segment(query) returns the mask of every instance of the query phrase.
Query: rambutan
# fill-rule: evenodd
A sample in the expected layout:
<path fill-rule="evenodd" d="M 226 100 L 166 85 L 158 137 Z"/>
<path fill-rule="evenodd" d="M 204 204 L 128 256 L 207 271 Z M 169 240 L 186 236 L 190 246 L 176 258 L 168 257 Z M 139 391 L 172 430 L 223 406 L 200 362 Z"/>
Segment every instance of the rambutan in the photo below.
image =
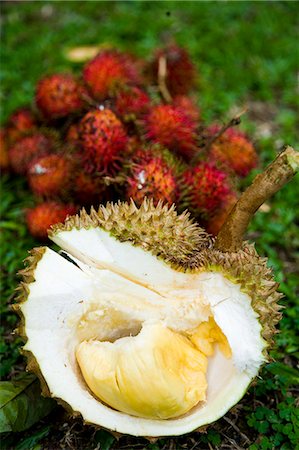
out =
<path fill-rule="evenodd" d="M 115 113 L 126 121 L 133 120 L 137 118 L 141 117 L 148 111 L 150 103 L 150 99 L 146 92 L 137 87 L 122 89 L 116 96 L 115 103 Z"/>
<path fill-rule="evenodd" d="M 219 162 L 226 168 L 241 177 L 247 176 L 251 170 L 257 166 L 258 162 L 258 157 L 253 145 L 243 132 L 230 128 L 223 133 L 212 145 L 210 151 L 210 156 L 215 162 Z M 211 135 L 213 135 L 219 131 L 220 127 L 213 126 L 208 129 Z"/>
<path fill-rule="evenodd" d="M 72 124 L 71 124 L 67 131 L 65 136 L 66 142 L 72 146 L 77 147 L 80 143 L 79 129 L 79 125 L 78 123 L 74 123 Z"/>
<path fill-rule="evenodd" d="M 80 205 L 92 205 L 97 206 L 103 202 L 103 194 L 107 187 L 104 185 L 102 177 L 96 174 L 89 174 L 82 170 L 79 170 L 74 178 L 73 188 L 75 197 Z"/>
<path fill-rule="evenodd" d="M 31 189 L 36 195 L 44 197 L 52 197 L 61 196 L 69 191 L 71 187 L 71 181 L 74 170 L 74 163 L 69 157 L 58 154 L 49 154 L 51 155 L 42 156 L 34 160 L 30 165 L 28 169 L 28 181 Z"/>
<path fill-rule="evenodd" d="M 197 126 L 193 119 L 180 108 L 170 105 L 159 105 L 152 108 L 144 120 L 144 125 L 146 133 L 145 137 L 153 142 L 158 143 L 179 154 L 187 158 L 192 157 L 197 149 L 196 144 L 196 130 Z"/>
<path fill-rule="evenodd" d="M 155 82 L 158 79 L 159 63 L 161 57 L 164 57 L 166 61 L 166 85 L 171 95 L 185 95 L 195 86 L 196 74 L 195 68 L 188 53 L 185 49 L 173 44 L 161 49 L 157 50 L 152 66 L 152 71 Z"/>
<path fill-rule="evenodd" d="M 45 202 L 27 210 L 26 215 L 26 220 L 29 231 L 31 235 L 38 239 L 43 240 L 47 239 L 47 231 L 51 225 L 64 221 L 68 215 L 72 215 L 76 213 L 78 208 L 73 205 L 69 204 L 64 204 L 53 201 L 48 201 L 50 202 Z"/>
<path fill-rule="evenodd" d="M 16 110 L 12 113 L 8 120 L 6 128 L 7 141 L 11 144 L 13 143 L 28 133 L 32 133 L 36 129 L 37 125 L 36 118 L 33 112 L 27 107 L 23 107 Z"/>
<path fill-rule="evenodd" d="M 214 166 L 212 163 L 202 162 L 195 166 L 196 167 L 189 168 L 183 173 L 180 185 L 181 187 L 181 201 L 183 206 L 187 207 L 192 211 L 194 215 L 207 219 L 213 214 L 215 210 L 223 204 L 231 193 L 231 190 L 228 175 Z"/>
<path fill-rule="evenodd" d="M 176 167 L 173 155 L 166 150 L 157 148 L 145 149 L 140 148 L 136 153 L 132 161 L 127 179 L 126 197 L 128 201 L 131 197 L 136 204 L 140 205 L 145 197 L 153 199 L 155 205 L 161 200 L 170 204 L 176 201 L 178 192 L 178 184 Z"/>
<path fill-rule="evenodd" d="M 39 132 L 24 137 L 20 139 L 11 146 L 8 151 L 10 163 L 14 171 L 19 174 L 26 174 L 26 173 L 31 162 L 34 158 L 50 153 L 53 149 L 55 145 L 55 141 L 53 137 Z"/>
<path fill-rule="evenodd" d="M 99 110 L 98 109 L 89 112 L 84 116 L 80 122 L 79 131 L 80 137 L 80 141 L 82 148 L 82 158 L 87 172 L 100 172 L 113 173 L 117 165 L 117 161 L 119 161 L 121 152 L 125 149 L 127 141 L 127 136 L 123 125 L 111 110 L 107 109 Z"/>
<path fill-rule="evenodd" d="M 103 100 L 114 95 L 119 89 L 129 84 L 140 84 L 141 80 L 138 65 L 132 56 L 111 49 L 109 50 L 104 50 L 97 55 L 97 56 L 85 65 L 83 72 L 83 77 L 85 82 L 94 98 L 98 100 Z"/>
<path fill-rule="evenodd" d="M 172 104 L 177 108 L 179 108 L 183 110 L 185 114 L 189 116 L 194 122 L 198 122 L 200 118 L 200 111 L 198 107 L 195 103 L 191 98 L 186 96 L 181 95 L 173 98 Z"/>
<path fill-rule="evenodd" d="M 238 198 L 236 194 L 237 193 L 231 192 L 226 199 L 220 208 L 216 210 L 210 218 L 204 223 L 204 227 L 208 233 L 212 234 L 213 235 L 217 235 L 228 216 L 233 207 L 237 201 Z"/>
<path fill-rule="evenodd" d="M 0 129 L 0 170 L 3 171 L 7 170 L 9 167 L 9 163 L 8 150 L 7 141 L 6 132 L 4 129 Z"/>
<path fill-rule="evenodd" d="M 44 77 L 38 82 L 36 92 L 36 103 L 43 116 L 48 120 L 61 118 L 80 111 L 84 106 L 84 102 L 83 97 L 85 89 L 73 75 L 69 74 L 55 74 L 53 75 Z"/>

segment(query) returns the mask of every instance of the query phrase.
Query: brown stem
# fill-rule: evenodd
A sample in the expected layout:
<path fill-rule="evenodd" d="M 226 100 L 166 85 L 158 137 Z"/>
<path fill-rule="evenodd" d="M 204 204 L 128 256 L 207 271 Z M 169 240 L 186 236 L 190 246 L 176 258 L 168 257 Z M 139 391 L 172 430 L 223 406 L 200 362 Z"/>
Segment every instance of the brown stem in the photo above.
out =
<path fill-rule="evenodd" d="M 246 113 L 247 109 L 244 109 L 230 120 L 229 122 L 223 125 L 217 133 L 210 137 L 205 144 L 201 150 L 201 151 L 195 154 L 191 161 L 191 165 L 195 165 L 197 161 L 203 152 L 207 153 L 210 149 L 213 143 L 228 129 L 241 123 L 241 116 L 245 113 Z"/>
<path fill-rule="evenodd" d="M 173 100 L 170 94 L 166 84 L 167 68 L 167 62 L 165 57 L 161 56 L 159 59 L 158 72 L 158 84 L 160 92 L 165 102 L 169 103 Z"/>
<path fill-rule="evenodd" d="M 292 148 L 288 146 L 276 158 L 264 171 L 256 176 L 252 183 L 245 191 L 235 205 L 222 227 L 216 239 L 215 246 L 218 250 L 225 252 L 234 252 L 239 250 L 242 246 L 243 238 L 249 223 L 251 219 L 259 207 L 287 183 L 295 174 L 299 169 L 299 153 Z"/>

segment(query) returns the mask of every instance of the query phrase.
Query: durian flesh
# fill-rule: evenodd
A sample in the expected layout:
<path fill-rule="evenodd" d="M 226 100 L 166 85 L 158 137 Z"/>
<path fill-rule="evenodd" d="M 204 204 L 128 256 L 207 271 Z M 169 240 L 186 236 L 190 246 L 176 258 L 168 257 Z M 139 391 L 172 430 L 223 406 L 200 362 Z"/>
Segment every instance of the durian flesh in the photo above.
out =
<path fill-rule="evenodd" d="M 51 237 L 70 257 L 74 263 L 46 247 L 37 252 L 27 287 L 26 301 L 21 304 L 21 311 L 24 317 L 27 342 L 24 349 L 33 355 L 52 396 L 63 400 L 87 422 L 126 434 L 149 436 L 179 435 L 209 424 L 225 414 L 243 395 L 265 358 L 263 353 L 267 344 L 261 336 L 262 330 L 259 315 L 252 306 L 252 299 L 230 274 L 210 264 L 205 268 L 202 263 L 190 270 L 154 255 L 151 249 L 128 237 L 122 242 L 113 229 L 92 223 L 84 216 L 75 225 L 71 222 L 54 230 Z M 154 222 L 147 227 L 151 236 L 160 229 Z M 190 253 L 190 240 L 182 249 Z M 169 214 L 166 210 L 163 221 L 169 220 Z M 143 231 L 141 242 L 148 242 Z M 174 241 L 163 244 L 172 248 Z M 178 225 L 171 225 L 177 235 Z M 133 230 L 138 226 L 131 220 Z M 199 233 L 198 229 L 192 229 L 192 233 Z M 141 213 L 135 208 L 135 216 Z M 199 245 L 195 238 L 194 247 Z"/>

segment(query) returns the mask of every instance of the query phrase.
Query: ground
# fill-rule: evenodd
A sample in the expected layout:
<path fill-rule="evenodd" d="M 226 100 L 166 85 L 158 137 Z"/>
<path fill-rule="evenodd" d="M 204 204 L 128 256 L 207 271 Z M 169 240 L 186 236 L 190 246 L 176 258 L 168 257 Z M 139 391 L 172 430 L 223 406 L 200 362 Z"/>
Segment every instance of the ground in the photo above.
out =
<path fill-rule="evenodd" d="M 148 2 L 71 2 L 2 2 L 1 94 L 2 123 L 16 107 L 32 102 L 35 84 L 41 75 L 55 71 L 78 70 L 78 66 L 67 61 L 64 56 L 67 49 L 77 45 L 108 43 L 143 56 L 147 55 L 164 40 L 173 37 L 190 51 L 200 73 L 199 90 L 199 102 L 204 120 L 226 120 L 235 111 L 247 105 L 248 111 L 241 126 L 254 136 L 263 168 L 284 144 L 296 145 L 299 136 L 295 133 L 298 117 L 295 73 L 298 66 L 297 28 L 298 3 L 294 2 Z M 299 354 L 296 333 L 298 329 L 298 307 L 295 290 L 298 279 L 295 250 L 299 240 L 296 225 L 296 208 L 298 204 L 298 181 L 294 180 L 257 214 L 250 227 L 247 238 L 255 241 L 258 252 L 268 257 L 284 297 L 281 302 L 284 307 L 284 316 L 271 354 L 272 360 L 263 370 L 259 379 L 239 405 L 204 433 L 195 433 L 178 438 L 160 439 L 155 442 L 127 437 L 115 437 L 105 431 L 98 431 L 69 417 L 60 406 L 48 416 L 25 432 L 3 435 L 2 448 L 21 450 L 36 449 L 152 449 L 240 449 L 261 450 L 274 449 L 291 450 L 295 448 L 298 429 L 298 414 L 295 409 L 296 387 L 298 375 L 294 367 Z M 1 252 L 2 277 L 1 310 L 1 375 L 3 380 L 8 379 L 24 370 L 24 359 L 19 355 L 20 341 L 12 332 L 18 321 L 10 308 L 17 283 L 16 273 L 20 268 L 28 250 L 38 243 L 29 236 L 24 224 L 23 211 L 33 203 L 23 179 L 3 174 L 1 182 Z"/>

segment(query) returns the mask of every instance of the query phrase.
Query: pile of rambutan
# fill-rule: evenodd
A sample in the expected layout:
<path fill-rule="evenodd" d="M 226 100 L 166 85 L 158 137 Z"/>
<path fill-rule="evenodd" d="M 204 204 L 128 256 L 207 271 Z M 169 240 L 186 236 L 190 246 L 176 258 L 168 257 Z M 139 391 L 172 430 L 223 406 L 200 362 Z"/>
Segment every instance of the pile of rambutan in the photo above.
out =
<path fill-rule="evenodd" d="M 247 176 L 258 163 L 258 158 L 253 144 L 245 134 L 236 129 L 203 123 L 196 96 L 197 76 L 195 66 L 186 50 L 173 43 L 155 51 L 153 56 L 147 61 L 140 60 L 129 54 L 113 49 L 104 49 L 84 66 L 81 74 L 57 73 L 44 76 L 37 82 L 35 98 L 31 107 L 22 107 L 12 113 L 0 133 L 0 166 L 2 170 L 25 176 L 36 201 L 36 206 L 27 210 L 25 214 L 30 233 L 38 239 L 46 239 L 49 226 L 64 220 L 69 214 L 73 214 L 82 206 L 88 208 L 110 200 L 132 200 L 139 205 L 145 197 L 151 197 L 156 205 L 160 201 L 170 204 L 176 203 L 178 210 L 187 208 L 212 234 L 216 234 L 236 201 L 241 178 Z"/>

